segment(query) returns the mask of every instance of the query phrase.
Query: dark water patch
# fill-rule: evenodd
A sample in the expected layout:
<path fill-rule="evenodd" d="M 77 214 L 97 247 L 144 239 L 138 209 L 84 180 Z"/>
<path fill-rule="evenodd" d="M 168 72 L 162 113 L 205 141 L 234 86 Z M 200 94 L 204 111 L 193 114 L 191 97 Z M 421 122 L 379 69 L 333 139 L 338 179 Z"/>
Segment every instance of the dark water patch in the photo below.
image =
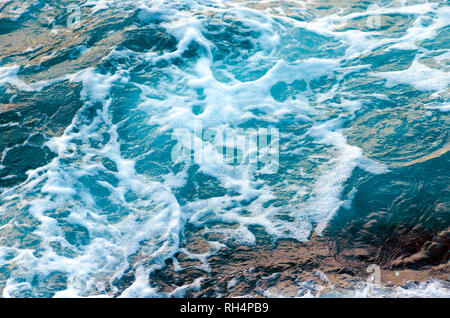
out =
<path fill-rule="evenodd" d="M 419 45 L 419 46 L 429 50 L 440 50 L 449 49 L 450 47 L 450 26 L 446 26 L 438 31 L 438 34 L 434 37 L 430 39 L 423 40 Z"/>
<path fill-rule="evenodd" d="M 216 178 L 213 177 L 198 171 L 198 166 L 193 164 L 188 170 L 188 177 L 185 186 L 176 191 L 176 195 L 177 199 L 182 205 L 188 202 L 191 202 L 197 199 L 207 199 L 215 197 L 221 197 L 225 195 L 227 191 Z"/>
<path fill-rule="evenodd" d="M 182 52 L 181 56 L 174 58 L 170 63 L 185 71 L 189 73 L 196 64 L 200 58 L 208 56 L 208 51 L 206 47 L 200 43 L 196 41 L 191 41 L 187 47 L 187 49 Z M 168 62 L 161 61 L 155 65 L 161 68 L 169 66 Z"/>
<path fill-rule="evenodd" d="M 42 145 L 51 137 L 61 135 L 66 127 L 70 124 L 76 113 L 83 105 L 79 96 L 81 89 L 80 85 L 67 82 L 62 82 L 44 89 L 40 92 L 17 92 L 13 103 L 7 104 L 0 104 L 0 122 L 9 123 L 0 129 L 0 152 L 9 149 L 2 160 L 3 169 L 0 169 L 0 175 L 4 177 L 0 180 L 0 186 L 11 186 L 24 181 L 27 177 L 25 171 L 46 165 L 54 156 L 48 148 Z M 3 179 L 12 174 L 13 178 Z"/>
<path fill-rule="evenodd" d="M 257 225 L 249 225 L 248 228 L 250 232 L 254 235 L 255 239 L 255 244 L 261 245 L 270 244 L 274 242 L 274 238 L 269 234 L 267 232 L 263 226 Z"/>
<path fill-rule="evenodd" d="M 212 19 L 207 22 L 205 26 L 206 32 L 205 37 L 214 44 L 213 52 L 215 61 L 225 60 L 229 62 L 249 58 L 251 53 L 256 50 L 254 44 L 261 35 L 261 32 L 256 32 L 241 22 L 233 19 L 226 18 L 224 19 Z"/>
<path fill-rule="evenodd" d="M 25 181 L 27 177 L 24 172 L 43 166 L 48 163 L 51 159 L 55 157 L 46 146 L 42 148 L 28 145 L 24 145 L 22 146 L 18 146 L 8 151 L 2 162 L 2 164 L 7 168 L 3 168 L 0 173 L 5 176 L 12 175 L 17 175 L 20 181 Z"/>
<path fill-rule="evenodd" d="M 172 164 L 171 152 L 176 142 L 169 134 L 165 134 L 156 137 L 149 146 L 149 150 L 138 159 L 136 163 L 136 171 L 139 173 L 150 175 L 157 179 L 163 181 L 159 178 L 163 175 L 170 173 Z"/>
<path fill-rule="evenodd" d="M 277 83 L 271 87 L 271 94 L 274 99 L 278 102 L 284 102 L 289 99 L 295 100 L 297 94 L 306 90 L 308 86 L 304 80 L 296 80 L 289 84 L 283 81 Z"/>
<path fill-rule="evenodd" d="M 416 54 L 416 50 L 391 50 L 387 51 L 383 50 L 373 52 L 369 53 L 359 59 L 359 63 L 365 64 L 369 64 L 372 66 L 371 70 L 380 72 L 391 71 L 397 71 L 404 70 L 410 67 L 414 59 Z"/>
<path fill-rule="evenodd" d="M 407 167 L 397 169 L 381 175 L 359 178 L 354 174 L 352 178 L 357 190 L 349 211 L 341 210 L 329 225 L 326 231 L 327 235 L 335 240 L 338 248 L 338 254 L 343 253 L 347 250 L 364 249 L 367 253 L 367 260 L 381 266 L 389 267 L 394 265 L 413 266 L 435 266 L 448 261 L 448 244 L 447 240 L 448 222 L 450 218 L 450 189 L 448 185 L 449 174 L 447 169 L 450 158 L 450 154 L 446 153 L 440 157 Z M 425 252 L 420 264 L 414 264 L 402 261 L 428 247 L 431 251 Z M 349 257 L 353 259 L 358 256 L 351 252 Z"/>
<path fill-rule="evenodd" d="M 0 35 L 12 32 L 20 28 L 21 27 L 21 23 L 19 21 L 15 21 L 7 18 L 0 18 Z"/>
<path fill-rule="evenodd" d="M 230 15 L 229 16 L 213 18 L 205 22 L 205 27 L 206 31 L 204 34 L 205 38 L 212 44 L 212 51 L 214 62 L 212 69 L 214 75 L 217 80 L 230 83 L 231 79 L 224 70 L 231 72 L 236 79 L 242 81 L 250 81 L 259 78 L 271 68 L 274 64 L 262 62 L 251 68 L 245 67 L 251 57 L 257 52 L 265 49 L 264 37 L 269 36 L 260 31 L 252 28 Z"/>
<path fill-rule="evenodd" d="M 150 150 L 150 147 L 155 137 L 155 133 L 159 128 L 156 126 L 147 125 L 144 121 L 148 118 L 146 113 L 142 111 L 135 111 L 127 115 L 126 119 L 121 122 L 117 129 L 121 142 L 121 152 L 125 158 L 136 158 L 136 155 L 141 155 Z"/>
<path fill-rule="evenodd" d="M 88 245 L 90 242 L 90 237 L 88 229 L 80 225 L 76 224 L 72 224 L 63 220 L 58 220 L 58 223 L 68 243 L 73 245 L 77 247 L 85 245 Z"/>
<path fill-rule="evenodd" d="M 126 48 L 136 52 L 148 52 L 148 51 L 161 53 L 166 52 L 172 52 L 176 50 L 177 41 L 174 37 L 170 35 L 161 27 L 154 26 L 143 29 L 138 29 L 134 30 L 126 31 L 124 35 L 125 40 L 121 44 Z"/>
<path fill-rule="evenodd" d="M 415 91 L 405 86 L 389 95 L 389 99 L 370 99 L 364 104 L 364 108 L 359 112 L 359 116 L 352 122 L 352 129 L 348 130 L 347 135 L 349 142 L 362 148 L 367 156 L 389 165 L 402 165 L 428 155 L 444 147 L 448 142 L 448 133 L 449 117 L 444 113 L 434 110 L 425 110 L 423 103 L 430 95 Z"/>

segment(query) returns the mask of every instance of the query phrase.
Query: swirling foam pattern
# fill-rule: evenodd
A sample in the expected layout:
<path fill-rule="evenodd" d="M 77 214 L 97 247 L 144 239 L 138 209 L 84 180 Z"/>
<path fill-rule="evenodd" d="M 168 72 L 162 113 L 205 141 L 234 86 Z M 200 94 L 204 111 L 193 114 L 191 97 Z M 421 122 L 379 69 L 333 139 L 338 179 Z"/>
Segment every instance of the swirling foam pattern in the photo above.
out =
<path fill-rule="evenodd" d="M 369 178 L 383 175 L 438 158 L 448 165 L 450 8 L 445 1 L 323 1 L 127 0 L 90 0 L 80 4 L 80 22 L 70 25 L 69 1 L 0 1 L 0 291 L 4 297 L 123 296 L 134 297 L 181 296 L 188 290 L 200 287 L 200 279 L 166 294 L 155 288 L 148 276 L 182 251 L 187 233 L 196 232 L 210 244 L 205 254 L 194 255 L 208 271 L 207 258 L 220 249 L 235 244 L 255 245 L 259 234 L 273 241 L 280 239 L 307 241 L 313 235 L 324 235 L 332 220 L 352 217 L 353 201 L 359 185 Z M 177 141 L 172 134 L 178 129 L 194 132 L 195 122 L 202 122 L 203 129 L 276 128 L 279 132 L 279 170 L 269 174 L 256 165 L 230 165 L 221 161 L 175 162 L 171 155 Z M 415 218 L 425 223 L 429 221 L 437 232 L 449 226 L 448 168 L 443 170 L 443 183 L 436 185 L 442 210 L 440 220 Z M 201 138 L 199 142 L 208 150 L 211 143 Z M 392 215 L 393 226 L 404 221 Z M 394 204 L 388 196 L 384 197 L 388 206 Z"/>

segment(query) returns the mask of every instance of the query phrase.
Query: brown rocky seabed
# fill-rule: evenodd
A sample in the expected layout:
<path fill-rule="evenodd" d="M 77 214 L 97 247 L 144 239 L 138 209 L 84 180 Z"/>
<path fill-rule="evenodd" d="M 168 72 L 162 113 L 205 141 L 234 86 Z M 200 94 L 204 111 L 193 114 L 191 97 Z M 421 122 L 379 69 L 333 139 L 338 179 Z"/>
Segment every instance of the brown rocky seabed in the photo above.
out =
<path fill-rule="evenodd" d="M 182 270 L 174 271 L 174 263 L 169 263 L 167 267 L 152 274 L 150 280 L 163 292 L 172 293 L 176 288 L 185 284 L 192 284 L 198 278 L 203 278 L 199 290 L 188 292 L 187 297 L 249 297 L 274 296 L 293 297 L 304 296 L 309 291 L 313 295 L 318 296 L 336 292 L 344 294 L 364 285 L 371 272 L 366 271 L 370 264 L 378 264 L 374 246 L 366 246 L 366 248 L 352 248 L 337 252 L 338 246 L 331 238 L 313 235 L 309 241 L 303 243 L 287 240 L 280 241 L 275 244 L 259 244 L 255 246 L 239 246 L 221 251 L 216 255 L 208 258 L 209 272 L 199 269 L 201 263 L 180 253 L 177 258 Z M 431 265 L 432 253 L 423 246 L 418 252 L 408 257 L 399 257 L 392 261 L 380 265 L 381 286 L 387 288 L 401 286 L 413 282 L 424 282 L 432 279 L 448 281 L 449 266 L 448 261 L 448 252 L 441 254 L 442 262 L 437 265 Z M 200 254 L 206 251 L 208 243 L 199 237 L 189 239 L 186 247 L 191 252 Z M 439 236 L 437 244 L 446 244 L 447 252 L 450 241 L 450 230 Z M 412 259 L 419 260 L 428 265 L 413 265 Z"/>

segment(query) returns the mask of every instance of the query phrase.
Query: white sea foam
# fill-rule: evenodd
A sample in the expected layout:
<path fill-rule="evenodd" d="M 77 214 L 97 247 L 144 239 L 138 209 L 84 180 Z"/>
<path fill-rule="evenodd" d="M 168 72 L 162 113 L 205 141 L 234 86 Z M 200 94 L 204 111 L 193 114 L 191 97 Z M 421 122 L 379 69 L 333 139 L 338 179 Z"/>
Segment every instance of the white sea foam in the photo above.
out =
<path fill-rule="evenodd" d="M 27 92 L 37 91 L 41 91 L 45 87 L 50 85 L 54 83 L 59 80 L 54 80 L 42 81 L 34 83 L 29 84 L 20 79 L 17 75 L 20 68 L 19 66 L 11 66 L 7 67 L 0 67 L 0 85 L 10 84 L 11 85 L 18 88 L 20 90 Z"/>
<path fill-rule="evenodd" d="M 450 75 L 446 72 L 428 67 L 421 63 L 415 60 L 408 69 L 401 71 L 384 72 L 376 73 L 374 75 L 385 78 L 387 81 L 387 85 L 391 87 L 398 84 L 407 84 L 413 86 L 418 90 L 429 91 L 443 90 L 447 89 L 450 83 Z"/>
<path fill-rule="evenodd" d="M 102 286 L 108 281 L 121 277 L 123 271 L 134 266 L 139 267 L 139 261 L 130 264 L 129 257 L 136 253 L 149 260 L 153 260 L 151 266 L 159 266 L 160 262 L 174 253 L 178 247 L 179 235 L 182 225 L 179 207 L 170 191 L 160 184 L 136 175 L 133 162 L 122 158 L 120 152 L 114 125 L 110 122 L 107 97 L 110 85 L 117 78 L 98 75 L 95 71 L 88 70 L 74 76 L 72 80 L 82 82 L 84 87 L 82 95 L 87 107 L 94 101 L 103 102 L 103 108 L 91 125 L 80 127 L 79 132 L 73 132 L 76 122 L 68 128 L 63 136 L 50 140 L 49 145 L 60 154 L 45 169 L 38 182 L 43 183 L 42 190 L 36 194 L 37 198 L 26 198 L 29 196 L 18 194 L 29 207 L 29 211 L 40 223 L 34 234 L 40 236 L 40 244 L 44 251 L 43 256 L 37 257 L 28 250 L 20 251 L 17 256 L 7 262 L 18 265 L 18 270 L 12 273 L 14 278 L 9 279 L 3 291 L 3 297 L 14 296 L 17 292 L 32 288 L 30 280 L 36 275 L 46 276 L 53 272 L 61 272 L 67 275 L 67 290 L 59 292 L 57 296 L 78 296 L 102 293 Z M 92 156 L 106 156 L 117 164 L 118 170 L 116 175 L 119 180 L 118 186 L 109 185 L 108 197 L 118 211 L 104 211 L 95 202 L 97 194 L 88 191 L 89 184 L 82 181 L 82 177 L 94 177 L 104 169 Z M 89 232 L 89 245 L 75 247 L 72 256 L 66 256 L 55 251 L 50 245 L 57 242 L 70 249 L 74 248 L 67 241 L 55 218 L 49 217 L 47 213 L 68 209 L 69 213 L 66 220 L 70 224 L 84 227 Z M 114 137 L 100 150 L 91 148 L 88 141 L 104 128 Z M 63 154 L 71 147 L 84 155 L 75 162 L 69 165 L 62 162 Z M 128 203 L 124 197 L 127 192 L 134 192 L 140 200 Z M 82 142 L 80 146 L 72 143 L 77 140 Z M 82 200 L 76 204 L 78 196 Z"/>
<path fill-rule="evenodd" d="M 392 287 L 383 286 L 381 287 L 376 287 L 367 284 L 363 284 L 351 289 L 341 289 L 330 286 L 331 290 L 327 289 L 324 293 L 324 288 L 321 286 L 311 282 L 299 283 L 297 294 L 295 297 L 306 298 L 323 298 L 335 297 L 358 298 L 444 298 L 448 298 L 448 282 L 445 282 L 431 279 L 427 281 L 418 283 L 414 282 L 409 282 L 402 286 Z M 288 296 L 287 294 L 276 287 L 273 287 L 263 292 L 266 297 L 284 298 L 288 297 L 292 297 L 292 290 Z M 327 277 L 323 276 L 324 281 L 327 282 Z"/>

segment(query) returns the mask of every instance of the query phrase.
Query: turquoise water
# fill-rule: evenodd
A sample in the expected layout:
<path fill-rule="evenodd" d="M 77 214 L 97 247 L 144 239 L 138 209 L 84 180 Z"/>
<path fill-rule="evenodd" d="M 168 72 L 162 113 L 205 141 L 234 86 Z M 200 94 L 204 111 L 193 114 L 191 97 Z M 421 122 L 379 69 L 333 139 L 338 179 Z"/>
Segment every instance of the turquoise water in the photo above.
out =
<path fill-rule="evenodd" d="M 428 239 L 449 228 L 449 116 L 450 6 L 444 1 L 285 1 L 82 1 L 67 11 L 69 1 L 4 1 L 0 2 L 0 291 L 4 297 L 104 296 L 181 296 L 195 285 L 180 286 L 170 295 L 159 292 L 148 276 L 185 250 L 185 237 L 191 232 L 199 233 L 209 244 L 207 253 L 189 256 L 202 262 L 201 270 L 208 271 L 207 259 L 221 249 L 236 244 L 255 245 L 260 239 L 272 242 L 281 239 L 308 241 L 312 235 L 328 235 L 348 246 L 351 242 L 385 240 L 385 245 L 412 228 L 430 235 Z M 214 134 L 224 131 L 227 137 L 247 133 L 249 146 L 241 161 L 237 144 L 213 144 Z M 431 265 L 448 262 L 448 249 L 429 261 Z M 118 282 L 132 271 L 134 280 L 124 288 Z M 183 146 L 188 148 L 188 156 L 174 156 Z M 232 149 L 232 162 L 225 160 L 226 149 Z M 366 229 L 366 236 L 351 228 Z M 269 161 L 261 156 L 269 151 Z"/>

